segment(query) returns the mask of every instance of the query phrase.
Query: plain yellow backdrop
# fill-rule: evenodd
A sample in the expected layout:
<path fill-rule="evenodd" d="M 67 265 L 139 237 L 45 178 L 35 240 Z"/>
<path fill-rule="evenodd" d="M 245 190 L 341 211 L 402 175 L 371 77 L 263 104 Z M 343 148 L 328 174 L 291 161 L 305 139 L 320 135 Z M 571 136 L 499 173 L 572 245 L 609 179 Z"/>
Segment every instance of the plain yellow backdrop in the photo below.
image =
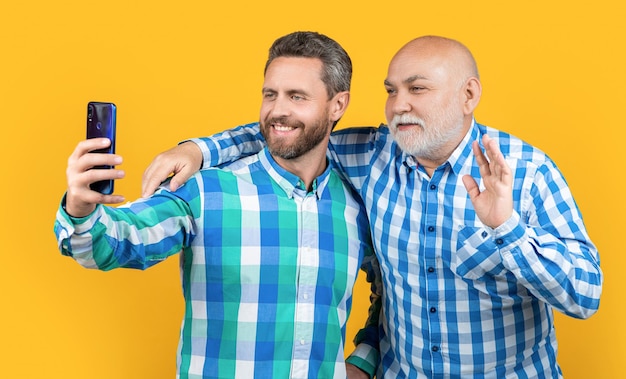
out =
<path fill-rule="evenodd" d="M 269 45 L 277 37 L 296 30 L 320 31 L 339 41 L 353 57 L 354 69 L 351 105 L 339 126 L 376 125 L 384 121 L 384 80 L 388 60 L 401 45 L 418 35 L 437 34 L 461 40 L 476 54 L 485 91 L 476 118 L 482 123 L 509 131 L 543 149 L 555 160 L 567 178 L 585 218 L 589 233 L 599 248 L 606 279 L 599 313 L 583 322 L 556 315 L 560 361 L 566 378 L 620 378 L 625 367 L 626 331 L 622 324 L 626 286 L 624 249 L 620 242 L 625 223 L 623 139 L 626 103 L 624 5 L 622 1 L 446 1 L 295 1 L 250 2 L 109 0 L 105 1 L 4 1 L 0 7 L 0 112 L 2 165 L 0 246 L 0 377 L 84 379 L 173 378 L 179 326 L 183 311 L 177 256 L 147 271 L 119 270 L 107 273 L 84 269 L 58 253 L 52 227 L 59 201 L 65 189 L 65 165 L 76 143 L 84 138 L 85 108 L 89 100 L 112 101 L 118 105 L 118 153 L 124 155 L 127 178 L 116 183 L 116 192 L 132 199 L 139 197 L 142 172 L 156 154 L 183 139 L 209 134 L 258 118 L 262 70 Z M 358 284 L 348 340 L 363 321 L 367 303 L 364 281 Z"/>

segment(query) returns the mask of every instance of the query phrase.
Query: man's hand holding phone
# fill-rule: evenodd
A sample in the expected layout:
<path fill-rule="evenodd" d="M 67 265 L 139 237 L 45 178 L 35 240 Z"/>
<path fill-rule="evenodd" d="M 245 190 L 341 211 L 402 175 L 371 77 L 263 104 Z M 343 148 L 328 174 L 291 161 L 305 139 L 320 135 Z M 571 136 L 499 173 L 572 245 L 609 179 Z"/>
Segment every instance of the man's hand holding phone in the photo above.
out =
<path fill-rule="evenodd" d="M 124 197 L 117 195 L 113 195 L 114 180 L 124 177 L 124 171 L 115 169 L 115 166 L 122 163 L 122 157 L 115 154 L 115 150 L 117 109 L 115 103 L 105 102 L 89 102 L 87 106 L 86 140 L 79 142 L 73 153 L 69 158 L 66 173 L 68 185 L 66 196 L 65 209 L 68 214 L 75 217 L 84 217 L 93 212 L 97 204 L 112 204 L 124 202 Z"/>
<path fill-rule="evenodd" d="M 112 180 L 123 178 L 125 174 L 123 170 L 115 169 L 91 169 L 97 166 L 116 166 L 122 163 L 122 157 L 116 154 L 102 153 L 89 153 L 92 151 L 104 149 L 110 146 L 111 142 L 108 138 L 95 138 L 80 141 L 69 158 L 66 173 L 68 186 L 67 191 L 65 208 L 68 214 L 74 217 L 84 217 L 93 212 L 97 204 L 114 204 L 123 202 L 125 197 L 118 195 L 106 195 L 95 191 L 91 188 L 91 184 L 99 181 Z"/>

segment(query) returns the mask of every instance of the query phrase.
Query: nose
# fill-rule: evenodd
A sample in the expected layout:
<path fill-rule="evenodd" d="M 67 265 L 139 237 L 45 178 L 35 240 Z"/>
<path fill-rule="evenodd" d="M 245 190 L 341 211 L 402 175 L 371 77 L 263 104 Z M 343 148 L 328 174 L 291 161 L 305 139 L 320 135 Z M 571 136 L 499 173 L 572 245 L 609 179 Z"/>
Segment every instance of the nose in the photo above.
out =
<path fill-rule="evenodd" d="M 281 117 L 285 117 L 290 115 L 290 104 L 288 96 L 277 96 L 274 100 L 270 102 L 268 111 L 270 116 L 276 118 Z"/>
<path fill-rule="evenodd" d="M 409 94 L 404 91 L 399 91 L 393 96 L 388 97 L 386 106 L 388 115 L 390 112 L 394 115 L 398 115 L 406 113 L 411 111 L 411 104 L 409 98 Z"/>

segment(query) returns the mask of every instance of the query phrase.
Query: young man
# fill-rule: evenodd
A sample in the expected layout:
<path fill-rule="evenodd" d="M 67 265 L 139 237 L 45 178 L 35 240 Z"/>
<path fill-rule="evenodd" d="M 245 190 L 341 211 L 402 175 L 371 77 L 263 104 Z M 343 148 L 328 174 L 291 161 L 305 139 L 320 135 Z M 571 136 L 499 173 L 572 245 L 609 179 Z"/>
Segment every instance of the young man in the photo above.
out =
<path fill-rule="evenodd" d="M 388 95 L 386 106 L 387 125 L 376 128 L 351 128 L 335 132 L 330 139 L 330 156 L 344 171 L 365 202 L 383 277 L 384 292 L 379 377 L 400 378 L 475 378 L 562 378 L 558 362 L 553 309 L 576 318 L 588 318 L 597 311 L 603 282 L 598 253 L 586 231 L 582 217 L 562 174 L 547 154 L 509 134 L 476 123 L 473 114 L 482 93 L 475 61 L 468 49 L 457 41 L 428 35 L 409 42 L 391 59 L 385 84 Z M 144 190 L 149 193 L 157 182 L 175 169 L 180 159 L 190 167 L 200 167 L 203 153 L 205 167 L 228 159 L 219 146 L 246 154 L 263 147 L 256 125 L 248 125 L 202 141 L 187 143 L 160 156 L 144 175 Z M 176 182 L 184 181 L 190 172 L 178 171 Z M 362 357 L 371 346 L 359 346 Z M 244 142 L 234 146 L 233 136 Z"/>
<path fill-rule="evenodd" d="M 372 249 L 368 221 L 362 204 L 329 163 L 326 154 L 330 131 L 348 107 L 352 63 L 346 52 L 334 41 L 325 36 L 310 32 L 296 32 L 278 39 L 270 49 L 262 92 L 263 98 L 260 114 L 260 129 L 269 146 L 257 154 L 217 169 L 203 170 L 174 192 L 163 187 L 151 197 L 116 208 L 102 205 L 124 201 L 120 196 L 105 196 L 90 190 L 89 184 L 99 180 L 123 177 L 120 170 L 91 170 L 94 166 L 121 164 L 120 156 L 88 153 L 109 144 L 105 139 L 86 140 L 79 143 L 69 160 L 67 171 L 68 189 L 57 214 L 55 228 L 60 250 L 86 267 L 107 270 L 124 267 L 145 269 L 181 251 L 181 268 L 186 307 L 178 351 L 177 378 L 314 378 L 345 378 L 344 347 L 346 321 L 350 312 L 352 290 L 360 265 L 375 282 L 377 265 Z"/>

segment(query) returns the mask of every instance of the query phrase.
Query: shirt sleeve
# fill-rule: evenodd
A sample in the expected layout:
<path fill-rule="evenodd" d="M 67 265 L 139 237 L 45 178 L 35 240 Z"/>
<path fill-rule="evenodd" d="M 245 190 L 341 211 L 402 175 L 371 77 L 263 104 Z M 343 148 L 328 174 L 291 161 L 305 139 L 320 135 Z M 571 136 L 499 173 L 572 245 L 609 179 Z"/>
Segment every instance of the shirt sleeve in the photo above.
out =
<path fill-rule="evenodd" d="M 354 365 L 368 374 L 373 379 L 380 361 L 379 340 L 379 328 L 380 314 L 382 306 L 382 280 L 378 261 L 373 253 L 365 257 L 361 268 L 366 275 L 366 279 L 370 284 L 371 293 L 370 296 L 370 306 L 368 312 L 368 317 L 364 327 L 359 331 L 354 339 L 355 349 L 346 360 L 346 362 Z"/>
<path fill-rule="evenodd" d="M 331 134 L 328 152 L 328 156 L 345 176 L 345 179 L 351 183 L 360 192 L 366 179 L 370 175 L 372 168 L 372 163 L 383 150 L 385 141 L 384 134 L 379 133 L 379 128 L 369 127 L 352 127 L 336 131 Z"/>
<path fill-rule="evenodd" d="M 203 159 L 202 168 L 215 167 L 238 160 L 240 158 L 258 153 L 265 147 L 266 143 L 264 138 L 260 131 L 259 123 L 249 123 L 222 132 L 208 137 L 196 138 L 188 140 L 197 144 L 203 155 Z"/>
<path fill-rule="evenodd" d="M 140 269 L 145 269 L 177 253 L 189 244 L 195 234 L 192 210 L 187 202 L 165 190 L 161 190 L 148 199 L 143 199 L 117 207 L 98 205 L 93 213 L 83 218 L 71 217 L 64 209 L 64 198 L 57 212 L 54 230 L 57 238 L 58 246 L 62 254 L 71 257 L 84 267 L 106 271 L 120 267 Z"/>
<path fill-rule="evenodd" d="M 360 189 L 371 168 L 371 162 L 381 150 L 384 140 L 379 132 L 379 128 L 369 127 L 351 127 L 331 133 L 328 153 L 329 157 L 339 169 L 343 172 L 344 178 L 353 184 L 355 188 Z M 257 153 L 265 147 L 266 142 L 260 131 L 259 123 L 250 123 L 207 137 L 190 139 L 189 141 L 196 143 L 202 152 L 203 156 L 202 168 L 215 167 L 232 162 L 240 158 Z"/>
<path fill-rule="evenodd" d="M 525 179 L 530 182 L 518 208 L 507 222 L 496 229 L 484 228 L 463 228 L 459 235 L 457 257 L 457 273 L 466 279 L 481 280 L 487 277 L 513 275 L 518 284 L 528 289 L 531 294 L 563 313 L 576 318 L 588 318 L 598 310 L 603 280 L 598 252 L 588 235 L 583 222 L 582 216 L 562 175 L 552 162 L 548 161 Z"/>

